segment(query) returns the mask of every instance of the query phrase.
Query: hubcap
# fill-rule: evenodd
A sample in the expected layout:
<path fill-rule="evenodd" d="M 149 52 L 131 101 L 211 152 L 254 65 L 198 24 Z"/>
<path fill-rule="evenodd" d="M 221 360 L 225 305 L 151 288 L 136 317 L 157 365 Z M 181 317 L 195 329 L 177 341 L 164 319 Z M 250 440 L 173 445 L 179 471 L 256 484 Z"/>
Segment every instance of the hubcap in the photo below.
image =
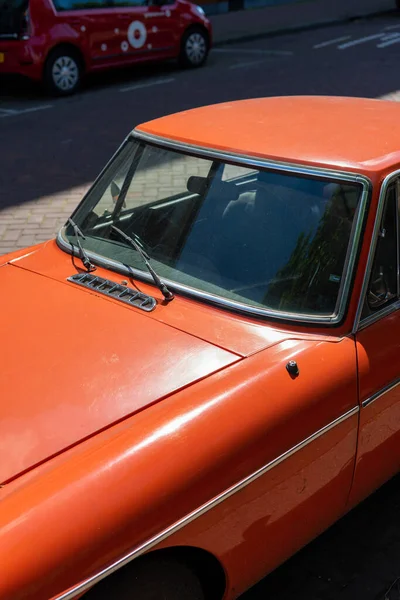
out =
<path fill-rule="evenodd" d="M 188 38 L 186 42 L 186 53 L 189 60 L 192 64 L 200 64 L 204 59 L 207 50 L 205 38 L 199 33 L 192 33 Z"/>
<path fill-rule="evenodd" d="M 78 66 L 74 59 L 68 56 L 62 56 L 55 61 L 52 68 L 52 75 L 55 86 L 63 91 L 68 91 L 74 88 L 78 82 L 79 74 Z"/>

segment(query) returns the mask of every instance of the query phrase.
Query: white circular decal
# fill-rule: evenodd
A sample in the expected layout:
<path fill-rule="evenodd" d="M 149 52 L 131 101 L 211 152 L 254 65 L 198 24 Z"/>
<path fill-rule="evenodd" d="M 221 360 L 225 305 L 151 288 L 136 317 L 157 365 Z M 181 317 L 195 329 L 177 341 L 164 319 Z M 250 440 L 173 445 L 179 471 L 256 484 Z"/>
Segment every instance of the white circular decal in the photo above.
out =
<path fill-rule="evenodd" d="M 145 25 L 139 21 L 135 21 L 130 24 L 127 35 L 129 42 L 133 48 L 141 48 L 145 44 L 147 37 L 147 33 Z"/>
<path fill-rule="evenodd" d="M 123 52 L 127 52 L 129 48 L 129 46 L 128 42 L 124 41 L 121 44 L 121 48 Z"/>

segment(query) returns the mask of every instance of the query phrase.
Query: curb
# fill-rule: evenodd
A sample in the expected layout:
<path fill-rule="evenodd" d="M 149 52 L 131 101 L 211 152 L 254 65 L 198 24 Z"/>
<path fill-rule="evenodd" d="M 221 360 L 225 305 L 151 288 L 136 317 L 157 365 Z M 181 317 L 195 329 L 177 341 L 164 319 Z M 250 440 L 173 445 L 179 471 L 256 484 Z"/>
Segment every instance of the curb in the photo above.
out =
<path fill-rule="evenodd" d="M 349 23 L 361 19 L 368 19 L 398 13 L 398 10 L 393 9 L 382 11 L 378 11 L 371 13 L 321 21 L 309 24 L 297 25 L 285 27 L 279 29 L 258 33 L 242 35 L 235 37 L 229 37 L 222 41 L 216 41 L 213 43 L 213 47 L 238 43 L 259 39 L 276 37 L 288 34 L 314 30 L 326 27 L 331 27 L 337 25 Z"/>

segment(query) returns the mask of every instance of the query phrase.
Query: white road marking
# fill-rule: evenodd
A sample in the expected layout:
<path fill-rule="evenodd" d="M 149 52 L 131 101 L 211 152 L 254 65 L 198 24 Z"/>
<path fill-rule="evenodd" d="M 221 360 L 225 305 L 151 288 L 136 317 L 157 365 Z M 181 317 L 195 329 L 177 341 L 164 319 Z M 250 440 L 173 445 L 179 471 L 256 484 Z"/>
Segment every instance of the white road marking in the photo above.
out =
<path fill-rule="evenodd" d="M 351 38 L 351 36 L 344 36 L 337 38 L 320 43 L 313 46 L 314 49 L 316 49 L 324 47 L 332 44 L 332 45 L 337 43 L 340 42 L 347 40 Z"/>
<path fill-rule="evenodd" d="M 239 63 L 232 65 L 229 66 L 229 69 L 235 69 L 249 67 L 253 66 L 258 65 L 263 62 L 266 62 L 263 60 L 254 60 L 256 61 L 251 61 L 247 62 Z"/>
<path fill-rule="evenodd" d="M 382 33 L 378 33 L 380 34 L 376 34 L 357 39 L 340 45 L 339 44 L 338 49 L 342 50 L 347 48 L 353 46 L 367 42 L 375 39 L 382 38 L 384 34 Z"/>
<path fill-rule="evenodd" d="M 38 106 L 16 111 L 18 112 L 17 113 L 17 114 L 21 114 L 43 110 L 53 108 L 53 105 L 42 105 Z"/>
<path fill-rule="evenodd" d="M 145 83 L 137 84 L 119 89 L 120 92 L 127 92 L 133 90 L 140 89 L 162 84 L 169 83 L 175 81 L 175 78 L 163 78 L 165 79 L 160 79 Z"/>
<path fill-rule="evenodd" d="M 53 108 L 53 105 L 39 105 L 41 106 L 37 106 L 19 110 L 13 109 L 14 110 L 6 109 L 0 109 L 0 119 L 1 118 L 13 116 L 17 116 L 23 114 L 34 112 L 51 108 Z"/>
<path fill-rule="evenodd" d="M 388 46 L 393 44 L 400 43 L 400 34 L 396 36 L 397 37 L 388 41 L 383 41 L 382 43 L 378 44 L 377 43 L 377 48 L 384 48 Z"/>
<path fill-rule="evenodd" d="M 289 51 L 270 50 L 252 49 L 238 49 L 214 48 L 211 52 L 218 53 L 232 53 L 249 54 L 266 55 L 289 56 L 293 55 L 293 52 Z"/>
<path fill-rule="evenodd" d="M 384 34 L 381 39 L 381 41 L 384 41 L 395 38 L 399 36 L 400 36 L 400 32 L 396 32 L 394 33 Z"/>
<path fill-rule="evenodd" d="M 383 29 L 388 30 L 399 28 L 400 28 L 400 22 L 399 24 L 388 26 Z"/>

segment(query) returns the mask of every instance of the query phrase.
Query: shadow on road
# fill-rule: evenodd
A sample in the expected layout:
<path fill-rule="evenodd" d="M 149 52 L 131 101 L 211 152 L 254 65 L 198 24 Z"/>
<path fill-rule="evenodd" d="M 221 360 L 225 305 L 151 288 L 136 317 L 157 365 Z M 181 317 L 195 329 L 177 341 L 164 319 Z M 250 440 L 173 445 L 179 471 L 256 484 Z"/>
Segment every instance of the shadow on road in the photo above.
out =
<path fill-rule="evenodd" d="M 251 590 L 241 597 L 241 600 L 371 600 L 400 600 L 400 476 L 397 476 L 296 555 Z"/>
<path fill-rule="evenodd" d="M 302 47 L 290 57 L 270 57 L 262 63 L 263 56 L 244 55 L 250 66 L 244 69 L 231 70 L 227 61 L 231 55 L 214 53 L 204 68 L 193 71 L 181 71 L 172 63 L 138 67 L 91 76 L 80 94 L 66 99 L 45 98 L 39 86 L 25 81 L 9 82 L 1 91 L 0 109 L 7 106 L 12 98 L 21 106 L 27 100 L 52 105 L 50 109 L 0 119 L 0 131 L 2 162 L 0 173 L 0 210 L 87 184 L 93 180 L 130 130 L 139 123 L 156 117 L 202 105 L 251 97 L 302 94 L 323 94 L 377 97 L 396 91 L 398 83 L 393 75 L 398 69 L 398 57 L 396 51 L 381 53 L 362 47 L 356 54 L 339 52 L 328 54 L 312 51 L 312 42 L 308 42 L 308 32 L 301 37 L 291 36 L 285 38 L 285 45 L 298 39 L 309 44 L 307 51 Z M 174 83 L 133 90 L 128 93 L 121 92 L 122 87 L 141 86 L 149 80 L 158 78 L 174 79 Z M 327 36 L 336 35 L 331 27 Z M 260 46 L 260 39 L 252 45 Z M 273 43 L 265 40 L 263 46 Z M 274 44 L 284 44 L 277 39 Z M 357 135 L 356 129 L 349 135 Z"/>

